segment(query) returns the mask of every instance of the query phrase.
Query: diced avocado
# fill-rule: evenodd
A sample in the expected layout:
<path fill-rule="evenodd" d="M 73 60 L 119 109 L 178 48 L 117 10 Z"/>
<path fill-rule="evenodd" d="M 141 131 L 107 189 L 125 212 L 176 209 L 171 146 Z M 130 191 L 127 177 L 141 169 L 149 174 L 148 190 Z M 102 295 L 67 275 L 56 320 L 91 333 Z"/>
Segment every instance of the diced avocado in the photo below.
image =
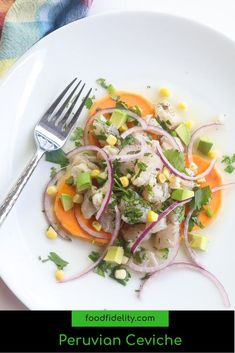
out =
<path fill-rule="evenodd" d="M 60 198 L 64 211 L 66 211 L 66 212 L 73 208 L 73 201 L 72 196 L 68 194 L 62 193 L 60 197 Z"/>
<path fill-rule="evenodd" d="M 200 139 L 198 145 L 198 151 L 205 155 L 209 155 L 208 154 L 212 148 L 213 146 L 213 142 L 210 141 L 205 139 Z"/>
<path fill-rule="evenodd" d="M 180 201 L 186 200 L 186 199 L 194 197 L 194 191 L 188 189 L 180 188 L 178 189 L 176 189 L 172 192 L 171 197 L 173 200 Z"/>
<path fill-rule="evenodd" d="M 120 264 L 122 263 L 122 261 L 124 254 L 124 249 L 122 247 L 118 246 L 110 246 L 105 257 L 104 256 L 104 261 Z"/>
<path fill-rule="evenodd" d="M 201 234 L 197 234 L 191 233 L 189 235 L 190 244 L 189 242 L 191 248 L 199 249 L 200 250 L 205 251 L 207 250 L 208 242 L 208 238 L 205 236 Z"/>
<path fill-rule="evenodd" d="M 77 187 L 77 191 L 80 192 L 81 192 L 91 187 L 92 185 L 91 175 L 90 172 L 81 172 L 77 177 L 76 183 Z"/>
<path fill-rule="evenodd" d="M 118 129 L 123 125 L 126 123 L 128 115 L 127 113 L 122 111 L 118 109 L 114 110 L 111 116 L 110 122 L 111 122 L 113 126 L 114 126 Z"/>
<path fill-rule="evenodd" d="M 190 131 L 188 127 L 183 123 L 181 123 L 175 130 L 178 136 L 182 141 L 185 145 L 188 145 L 190 141 Z"/>

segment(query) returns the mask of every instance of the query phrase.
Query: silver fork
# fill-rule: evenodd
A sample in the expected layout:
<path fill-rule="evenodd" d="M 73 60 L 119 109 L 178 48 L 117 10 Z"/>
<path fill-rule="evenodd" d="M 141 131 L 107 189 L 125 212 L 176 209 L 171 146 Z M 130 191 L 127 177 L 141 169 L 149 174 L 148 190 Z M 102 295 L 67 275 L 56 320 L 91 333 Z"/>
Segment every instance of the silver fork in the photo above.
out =
<path fill-rule="evenodd" d="M 82 110 L 92 90 L 90 89 L 74 114 L 72 112 L 84 88 L 85 84 L 79 87 L 83 82 L 79 81 L 69 94 L 70 89 L 78 79 L 76 77 L 63 91 L 56 99 L 45 113 L 37 124 L 34 130 L 34 137 L 37 149 L 33 157 L 27 165 L 14 186 L 4 200 L 0 207 L 0 225 L 1 225 L 14 205 L 23 189 L 45 152 L 58 150 L 63 147 Z"/>

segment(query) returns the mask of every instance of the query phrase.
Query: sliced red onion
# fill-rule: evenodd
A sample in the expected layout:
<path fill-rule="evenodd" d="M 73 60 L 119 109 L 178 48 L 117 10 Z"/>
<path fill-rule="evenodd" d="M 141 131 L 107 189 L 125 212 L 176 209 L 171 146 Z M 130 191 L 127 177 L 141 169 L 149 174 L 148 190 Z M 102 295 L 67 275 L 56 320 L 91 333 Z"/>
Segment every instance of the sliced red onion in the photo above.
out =
<path fill-rule="evenodd" d="M 71 239 L 68 233 L 62 229 L 60 225 L 59 224 L 54 212 L 54 199 L 53 197 L 48 195 L 47 192 L 48 187 L 53 186 L 64 176 L 65 172 L 64 170 L 60 170 L 50 181 L 46 187 L 43 198 L 43 205 L 45 213 L 45 216 L 49 225 L 53 228 L 60 237 L 66 240 L 71 241 Z"/>
<path fill-rule="evenodd" d="M 173 166 L 172 165 L 165 156 L 159 143 L 157 143 L 156 146 L 158 154 L 164 165 L 169 169 L 171 173 L 179 177 L 184 180 L 195 181 L 203 178 L 209 174 L 211 172 L 215 165 L 217 160 L 215 159 L 213 159 L 207 169 L 202 173 L 195 176 L 190 176 L 183 173 L 178 170 Z"/>
<path fill-rule="evenodd" d="M 220 185 L 213 188 L 212 187 L 212 191 L 211 189 L 212 193 L 222 190 L 224 190 L 228 188 L 233 187 L 235 186 L 235 182 L 231 182 L 229 183 Z"/>
<path fill-rule="evenodd" d="M 212 122 L 203 125 L 198 128 L 192 133 L 190 141 L 188 147 L 187 151 L 188 155 L 188 158 L 190 165 L 193 161 L 193 145 L 197 137 L 206 130 L 211 128 L 220 127 L 218 126 L 222 126 L 225 124 L 218 122 Z"/>
<path fill-rule="evenodd" d="M 96 219 L 99 220 L 102 215 L 105 211 L 109 203 L 111 197 L 113 185 L 113 171 L 112 164 L 106 152 L 102 149 L 96 146 L 92 145 L 86 145 L 88 146 L 79 147 L 75 149 L 66 155 L 70 158 L 79 153 L 87 151 L 92 151 L 100 153 L 107 165 L 108 177 L 107 191 L 100 208 L 96 215 Z"/>
<path fill-rule="evenodd" d="M 102 252 L 98 260 L 95 262 L 86 267 L 86 268 L 73 276 L 72 276 L 61 281 L 61 283 L 63 283 L 75 280 L 80 278 L 86 274 L 90 272 L 98 266 L 105 256 L 109 247 L 113 244 L 119 233 L 121 222 L 121 217 L 120 212 L 117 206 L 115 206 L 115 228 L 109 243 L 105 247 Z"/>
<path fill-rule="evenodd" d="M 89 127 L 98 116 L 106 114 L 110 114 L 114 111 L 118 109 L 118 110 L 122 110 L 128 114 L 128 116 L 129 116 L 136 120 L 142 127 L 146 127 L 147 125 L 146 121 L 142 118 L 133 112 L 127 109 L 113 108 L 105 108 L 107 109 L 100 110 L 95 114 L 93 115 L 87 120 L 84 131 L 84 140 L 86 145 L 90 144 L 89 143 L 89 135 L 88 137 L 89 131 Z"/>
<path fill-rule="evenodd" d="M 195 253 L 191 247 L 190 246 L 188 238 L 188 232 L 189 222 L 193 213 L 195 209 L 191 209 L 188 213 L 186 219 L 185 219 L 183 235 L 184 236 L 184 240 L 187 251 L 190 257 L 195 264 L 196 265 L 200 267 L 202 267 L 202 266 L 199 261 L 198 261 Z"/>
<path fill-rule="evenodd" d="M 96 231 L 87 226 L 85 222 L 83 221 L 83 217 L 81 215 L 80 211 L 78 207 L 76 207 L 75 210 L 75 216 L 77 220 L 78 223 L 83 230 L 90 235 L 96 238 L 103 239 L 108 239 L 111 238 L 107 235 Z"/>
<path fill-rule="evenodd" d="M 120 136 L 124 139 L 131 134 L 138 132 L 146 131 L 149 132 L 154 132 L 159 135 L 164 136 L 167 138 L 172 146 L 173 147 L 178 150 L 182 152 L 183 152 L 183 146 L 180 144 L 179 144 L 177 140 L 166 131 L 159 126 L 159 127 L 151 125 L 149 125 L 145 127 L 134 127 L 129 129 Z"/>
<path fill-rule="evenodd" d="M 191 201 L 193 199 L 191 198 L 190 198 L 180 202 L 175 202 L 168 207 L 159 215 L 158 220 L 149 224 L 145 229 L 139 236 L 135 241 L 131 248 L 131 252 L 135 252 L 137 248 L 151 231 L 157 223 L 161 221 L 161 219 L 162 219 L 170 214 L 174 209 L 187 203 Z"/>
<path fill-rule="evenodd" d="M 156 272 L 147 279 L 142 283 L 140 288 L 139 295 L 141 295 L 144 287 L 147 282 L 151 279 L 152 279 L 158 275 L 171 269 L 186 268 L 194 270 L 202 274 L 210 280 L 211 280 L 214 285 L 216 286 L 220 293 L 222 297 L 224 304 L 226 307 L 230 307 L 230 301 L 227 293 L 223 285 L 219 280 L 217 277 L 207 270 L 197 265 L 186 262 L 175 262 L 160 270 Z"/>

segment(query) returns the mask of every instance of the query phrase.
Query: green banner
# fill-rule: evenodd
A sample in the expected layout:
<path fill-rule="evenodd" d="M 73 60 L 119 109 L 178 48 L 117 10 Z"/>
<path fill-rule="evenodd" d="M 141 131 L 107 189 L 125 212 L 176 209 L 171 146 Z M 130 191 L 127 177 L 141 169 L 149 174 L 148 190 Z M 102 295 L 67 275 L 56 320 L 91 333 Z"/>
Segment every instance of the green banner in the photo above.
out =
<path fill-rule="evenodd" d="M 116 310 L 102 310 L 88 311 L 83 310 L 79 311 L 72 311 L 72 327 L 169 327 L 169 311 L 155 311 L 151 310 L 147 311 L 141 310 L 134 311 Z"/>

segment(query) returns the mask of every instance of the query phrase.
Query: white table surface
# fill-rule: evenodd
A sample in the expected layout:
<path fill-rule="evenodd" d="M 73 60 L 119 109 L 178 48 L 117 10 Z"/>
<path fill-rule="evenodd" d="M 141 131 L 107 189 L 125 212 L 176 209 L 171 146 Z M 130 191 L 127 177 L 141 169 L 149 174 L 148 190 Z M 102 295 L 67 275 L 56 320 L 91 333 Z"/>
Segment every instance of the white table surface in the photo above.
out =
<path fill-rule="evenodd" d="M 92 0 L 94 1 L 91 9 L 89 15 L 95 15 L 101 13 L 124 10 L 136 10 L 140 11 L 145 10 L 174 14 L 189 18 L 205 24 L 222 32 L 231 38 L 235 40 L 235 22 L 234 20 L 235 0 Z M 27 309 L 15 296 L 0 279 L 0 310 L 25 310 Z"/>

